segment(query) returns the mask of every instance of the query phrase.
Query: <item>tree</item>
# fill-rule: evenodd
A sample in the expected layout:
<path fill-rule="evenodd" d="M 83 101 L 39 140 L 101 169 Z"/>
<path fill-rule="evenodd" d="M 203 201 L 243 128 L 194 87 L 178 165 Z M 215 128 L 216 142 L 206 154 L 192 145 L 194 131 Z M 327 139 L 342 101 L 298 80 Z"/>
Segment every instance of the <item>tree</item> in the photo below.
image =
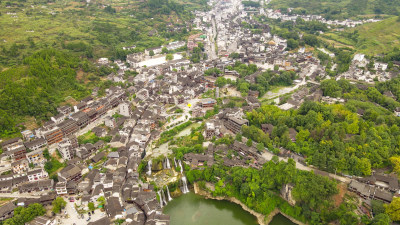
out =
<path fill-rule="evenodd" d="M 105 196 L 102 196 L 97 199 L 98 203 L 98 206 L 104 207 L 106 202 L 105 198 L 103 197 Z"/>
<path fill-rule="evenodd" d="M 376 215 L 372 221 L 371 225 L 390 225 L 392 221 L 391 220 L 389 216 L 389 215 L 382 213 L 377 215 Z"/>
<path fill-rule="evenodd" d="M 163 47 L 162 50 L 162 54 L 164 54 L 168 53 L 168 49 L 165 47 Z"/>
<path fill-rule="evenodd" d="M 391 203 L 387 205 L 385 205 L 385 210 L 386 214 L 388 214 L 393 221 L 400 221 L 400 198 L 396 197 L 394 197 Z"/>
<path fill-rule="evenodd" d="M 94 211 L 96 209 L 94 203 L 93 202 L 89 202 L 88 205 L 88 207 L 90 211 Z"/>
<path fill-rule="evenodd" d="M 246 143 L 247 146 L 250 147 L 251 147 L 253 142 L 252 141 L 251 139 L 248 139 Z"/>
<path fill-rule="evenodd" d="M 60 213 L 62 209 L 64 209 L 67 203 L 62 197 L 57 197 L 52 203 L 53 209 L 51 210 L 55 213 Z"/>
<path fill-rule="evenodd" d="M 43 152 L 43 156 L 48 160 L 50 160 L 50 155 L 48 149 L 46 148 Z"/>
<path fill-rule="evenodd" d="M 216 80 L 215 84 L 216 86 L 221 88 L 222 87 L 226 85 L 227 84 L 227 80 L 223 77 L 218 77 Z"/>
<path fill-rule="evenodd" d="M 166 60 L 169 61 L 169 60 L 173 60 L 174 58 L 173 54 L 167 54 L 166 56 Z"/>
<path fill-rule="evenodd" d="M 112 14 L 116 13 L 116 9 L 115 9 L 110 6 L 108 6 L 104 8 L 104 11 L 108 13 Z"/>
<path fill-rule="evenodd" d="M 321 82 L 321 88 L 323 92 L 324 96 L 336 97 L 340 97 L 341 95 L 342 89 L 335 80 L 329 79 L 331 80 L 325 80 Z"/>
<path fill-rule="evenodd" d="M 154 56 L 155 54 L 153 50 L 152 49 L 149 53 L 150 56 Z"/>
<path fill-rule="evenodd" d="M 400 174 L 400 156 L 393 156 L 390 158 L 389 159 L 392 165 L 393 169 L 393 171 L 397 173 L 399 176 Z"/>

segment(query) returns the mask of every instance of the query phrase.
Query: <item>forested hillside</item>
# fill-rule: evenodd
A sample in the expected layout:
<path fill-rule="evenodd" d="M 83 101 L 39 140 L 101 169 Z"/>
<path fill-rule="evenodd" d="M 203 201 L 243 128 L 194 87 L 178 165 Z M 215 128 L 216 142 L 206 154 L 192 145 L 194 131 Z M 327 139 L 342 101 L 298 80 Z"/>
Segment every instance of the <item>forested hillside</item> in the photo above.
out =
<path fill-rule="evenodd" d="M 136 45 L 137 48 L 131 51 L 142 51 L 146 48 L 159 46 L 170 41 L 181 40 L 188 36 L 192 28 L 190 23 L 186 23 L 192 16 L 191 11 L 206 7 L 206 0 L 190 1 L 163 1 L 157 0 L 143 1 L 93 1 L 89 3 L 69 0 L 51 2 L 26 0 L 20 1 L 1 1 L 0 3 L 0 56 L 0 68 L 19 64 L 23 57 L 30 54 L 34 51 L 49 47 L 72 50 L 89 58 L 107 57 L 123 59 L 130 51 L 125 51 L 121 48 Z"/>
<path fill-rule="evenodd" d="M 400 0 L 272 0 L 270 4 L 273 8 L 278 9 L 283 9 L 292 8 L 296 9 L 292 13 L 321 15 L 328 19 L 338 19 L 342 20 L 344 19 L 357 17 L 361 18 L 365 16 L 378 15 L 398 15 L 400 8 Z"/>

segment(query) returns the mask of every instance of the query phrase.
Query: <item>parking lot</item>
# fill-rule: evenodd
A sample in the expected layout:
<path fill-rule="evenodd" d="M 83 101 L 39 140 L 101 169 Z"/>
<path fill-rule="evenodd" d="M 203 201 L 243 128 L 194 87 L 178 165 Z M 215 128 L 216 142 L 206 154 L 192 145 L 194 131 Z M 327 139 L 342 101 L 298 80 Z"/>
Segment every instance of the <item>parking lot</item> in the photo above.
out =
<path fill-rule="evenodd" d="M 68 196 L 63 199 L 68 202 L 67 203 L 66 207 L 63 211 L 61 215 L 57 216 L 57 218 L 59 222 L 59 224 L 71 225 L 76 224 L 76 225 L 87 224 L 94 221 L 98 220 L 106 216 L 105 213 L 100 211 L 99 209 L 95 210 L 95 214 L 90 216 L 90 220 L 87 219 L 89 218 L 88 213 L 84 214 L 84 218 L 82 219 L 75 209 L 74 204 L 75 203 L 80 206 L 80 200 L 75 200 L 75 202 L 71 202 L 68 200 Z"/>

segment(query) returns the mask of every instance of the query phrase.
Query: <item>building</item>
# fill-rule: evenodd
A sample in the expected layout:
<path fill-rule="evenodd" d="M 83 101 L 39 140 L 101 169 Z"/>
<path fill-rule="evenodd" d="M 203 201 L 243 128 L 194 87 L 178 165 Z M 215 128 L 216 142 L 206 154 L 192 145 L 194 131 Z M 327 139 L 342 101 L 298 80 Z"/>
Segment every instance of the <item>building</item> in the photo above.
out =
<path fill-rule="evenodd" d="M 53 127 L 55 128 L 50 129 L 46 131 L 45 131 L 43 135 L 46 140 L 48 144 L 49 145 L 60 142 L 63 138 L 63 134 L 61 129 L 57 127 Z"/>
<path fill-rule="evenodd" d="M 41 169 L 35 169 L 27 172 L 28 179 L 30 182 L 48 178 L 48 174 L 44 169 L 40 168 Z"/>
<path fill-rule="evenodd" d="M 58 126 L 61 130 L 64 136 L 65 137 L 75 133 L 79 130 L 79 126 L 78 126 L 77 122 L 71 119 L 67 119 L 60 123 Z"/>
<path fill-rule="evenodd" d="M 119 106 L 119 110 L 121 115 L 128 117 L 130 117 L 132 113 L 132 105 L 128 102 L 122 102 Z"/>
<path fill-rule="evenodd" d="M 75 113 L 70 116 L 71 118 L 71 119 L 75 120 L 79 128 L 82 128 L 88 125 L 90 121 L 90 119 L 88 115 L 84 112 L 83 111 L 79 111 Z"/>
<path fill-rule="evenodd" d="M 58 182 L 55 186 L 55 188 L 57 195 L 64 195 L 68 193 L 67 190 L 67 185 L 66 187 L 67 183 L 65 182 Z"/>
<path fill-rule="evenodd" d="M 29 163 L 33 164 L 35 166 L 43 165 L 46 161 L 46 160 L 43 155 L 43 150 L 39 149 L 28 153 L 26 153 L 26 157 Z"/>
<path fill-rule="evenodd" d="M 28 223 L 25 224 L 27 225 L 56 225 L 57 223 L 57 222 L 56 218 L 51 218 L 44 216 L 39 216 L 35 218 L 35 219 Z"/>
<path fill-rule="evenodd" d="M 241 119 L 234 117 L 228 117 L 228 118 L 224 125 L 225 125 L 226 128 L 236 134 L 237 132 L 238 134 L 241 130 L 241 127 L 244 125 L 248 125 L 248 123 L 249 123 L 247 119 Z"/>
<path fill-rule="evenodd" d="M 16 207 L 14 203 L 10 201 L 11 202 L 9 202 L 5 204 L 0 207 L 0 221 L 3 221 L 12 217 L 13 217 L 14 213 L 14 210 Z"/>
<path fill-rule="evenodd" d="M 71 160 L 74 156 L 74 148 L 72 146 L 71 142 L 68 140 L 64 140 L 58 144 L 58 150 L 64 160 Z"/>
<path fill-rule="evenodd" d="M 25 172 L 29 168 L 29 164 L 28 160 L 24 159 L 20 160 L 19 160 L 12 163 L 11 165 L 13 172 L 17 174 Z"/>
<path fill-rule="evenodd" d="M 19 147 L 24 144 L 23 143 L 23 142 L 21 138 L 17 137 L 17 138 L 10 139 L 6 141 L 3 141 L 1 144 L 1 148 L 4 150 L 13 150 L 11 149 Z"/>
<path fill-rule="evenodd" d="M 43 138 L 39 138 L 34 140 L 33 141 L 27 142 L 24 143 L 25 147 L 30 150 L 34 151 L 43 147 L 47 145 L 47 141 Z"/>
<path fill-rule="evenodd" d="M 200 100 L 200 104 L 202 108 L 212 107 L 217 103 L 215 99 L 207 98 L 206 99 L 202 99 Z"/>
<path fill-rule="evenodd" d="M 78 166 L 74 165 L 68 165 L 68 166 L 64 168 L 58 173 L 58 177 L 61 178 L 60 181 L 79 181 L 81 178 L 82 177 L 81 170 Z"/>
<path fill-rule="evenodd" d="M 19 186 L 19 192 L 22 193 L 29 193 L 35 191 L 45 191 L 53 189 L 54 185 L 54 180 L 50 179 L 45 179 L 47 180 L 37 180 L 39 181 L 25 183 Z"/>

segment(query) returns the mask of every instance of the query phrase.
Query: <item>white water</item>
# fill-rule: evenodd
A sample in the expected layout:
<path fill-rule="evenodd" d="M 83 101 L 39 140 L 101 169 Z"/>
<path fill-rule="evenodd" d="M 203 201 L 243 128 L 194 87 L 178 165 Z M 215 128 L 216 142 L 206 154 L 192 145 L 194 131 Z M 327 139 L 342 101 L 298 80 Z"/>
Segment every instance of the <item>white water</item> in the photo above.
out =
<path fill-rule="evenodd" d="M 159 194 L 160 201 L 160 205 L 162 209 L 163 206 L 163 201 L 161 193 L 161 190 L 159 190 L 160 191 L 157 191 L 158 196 Z"/>
<path fill-rule="evenodd" d="M 152 172 L 151 168 L 152 166 L 152 160 L 149 160 L 148 163 L 148 168 L 147 175 L 150 176 Z"/>
<path fill-rule="evenodd" d="M 174 158 L 175 168 L 178 166 L 175 156 Z"/>
<path fill-rule="evenodd" d="M 187 181 L 185 176 L 183 176 L 182 179 L 183 184 L 182 189 L 183 190 L 181 190 L 183 194 L 190 192 L 189 191 L 188 187 L 187 186 Z"/>
<path fill-rule="evenodd" d="M 181 160 L 177 161 L 179 162 L 179 165 L 181 169 L 180 170 L 181 174 L 183 174 L 183 169 L 182 165 Z"/>
<path fill-rule="evenodd" d="M 167 202 L 164 191 L 165 190 L 161 189 L 162 198 L 165 206 L 166 204 L 167 206 Z"/>
<path fill-rule="evenodd" d="M 170 195 L 169 189 L 167 184 L 166 188 L 167 190 L 168 201 L 171 201 L 172 199 L 172 197 Z"/>
<path fill-rule="evenodd" d="M 167 169 L 170 169 L 171 167 L 169 160 L 168 156 L 167 158 L 166 156 L 166 165 Z"/>

